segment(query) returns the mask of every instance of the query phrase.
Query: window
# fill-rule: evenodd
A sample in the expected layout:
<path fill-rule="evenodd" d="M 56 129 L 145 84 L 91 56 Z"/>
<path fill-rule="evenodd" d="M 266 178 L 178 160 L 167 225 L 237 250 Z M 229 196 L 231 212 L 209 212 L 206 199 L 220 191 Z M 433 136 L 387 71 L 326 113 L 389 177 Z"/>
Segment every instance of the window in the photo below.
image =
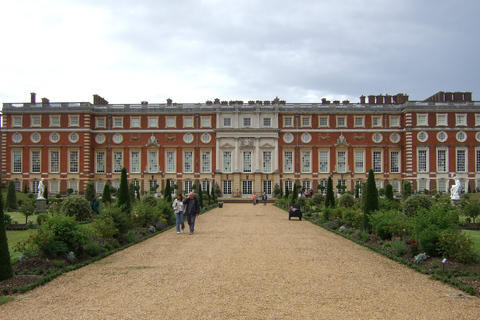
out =
<path fill-rule="evenodd" d="M 232 171 L 232 152 L 230 151 L 224 151 L 223 154 L 223 172 L 226 173 L 231 173 Z"/>
<path fill-rule="evenodd" d="M 418 182 L 418 191 L 421 192 L 422 192 L 427 189 L 427 180 L 425 179 L 420 179 Z"/>
<path fill-rule="evenodd" d="M 312 139 L 312 138 L 310 134 L 305 132 L 301 136 L 301 141 L 306 144 L 310 143 Z"/>
<path fill-rule="evenodd" d="M 263 154 L 262 168 L 264 173 L 268 173 L 272 172 L 272 159 L 271 152 L 269 151 L 264 151 Z"/>
<path fill-rule="evenodd" d="M 363 173 L 365 172 L 364 163 L 364 151 L 355 151 L 355 172 L 358 173 Z"/>
<path fill-rule="evenodd" d="M 13 134 L 12 137 L 12 141 L 15 143 L 20 143 L 22 140 L 22 135 L 19 133 L 17 132 Z"/>
<path fill-rule="evenodd" d="M 106 153 L 103 151 L 96 153 L 96 173 L 105 173 Z"/>
<path fill-rule="evenodd" d="M 383 135 L 382 134 L 377 132 L 378 133 L 376 133 L 372 136 L 372 140 L 376 143 L 380 143 L 383 139 Z"/>
<path fill-rule="evenodd" d="M 151 173 L 157 173 L 158 171 L 158 152 L 156 151 L 149 151 L 148 154 L 148 172 Z"/>
<path fill-rule="evenodd" d="M 175 128 L 176 126 L 176 117 L 166 117 L 166 128 Z"/>
<path fill-rule="evenodd" d="M 266 127 L 271 127 L 271 118 L 263 118 L 263 126 Z"/>
<path fill-rule="evenodd" d="M 166 154 L 166 162 L 167 160 L 166 167 L 166 172 L 169 173 L 175 173 L 175 162 L 176 164 L 175 156 L 175 152 L 169 151 L 167 151 Z"/>
<path fill-rule="evenodd" d="M 346 117 L 342 116 L 337 116 L 337 127 L 346 127 Z"/>
<path fill-rule="evenodd" d="M 293 127 L 293 118 L 291 117 L 286 117 L 282 118 L 284 119 L 284 127 Z"/>
<path fill-rule="evenodd" d="M 400 190 L 400 182 L 398 180 L 394 180 L 392 181 L 391 182 L 392 188 L 394 192 L 394 193 L 398 193 Z"/>
<path fill-rule="evenodd" d="M 302 173 L 310 173 L 311 171 L 311 152 L 307 151 L 302 151 L 301 154 L 301 159 Z"/>
<path fill-rule="evenodd" d="M 480 114 L 475 114 L 475 126 L 480 126 Z"/>
<path fill-rule="evenodd" d="M 243 172 L 248 173 L 252 172 L 252 152 L 248 151 L 244 151 L 246 152 L 243 152 Z"/>
<path fill-rule="evenodd" d="M 465 142 L 467 139 L 467 134 L 465 132 L 461 131 L 459 131 L 456 135 L 456 137 L 457 141 L 461 142 Z"/>
<path fill-rule="evenodd" d="M 188 194 L 193 191 L 192 189 L 193 185 L 193 181 L 189 180 L 186 180 L 184 186 L 185 184 L 185 193 Z"/>
<path fill-rule="evenodd" d="M 113 117 L 113 128 L 122 128 L 123 126 L 123 117 Z"/>
<path fill-rule="evenodd" d="M 41 162 L 40 151 L 31 151 L 31 172 L 34 173 L 40 173 L 41 171 Z"/>
<path fill-rule="evenodd" d="M 69 126 L 72 127 L 78 127 L 79 125 L 79 116 L 77 115 L 70 115 L 69 118 Z"/>
<path fill-rule="evenodd" d="M 31 126 L 34 127 L 40 127 L 41 125 L 41 116 L 31 116 Z"/>
<path fill-rule="evenodd" d="M 390 119 L 390 127 L 399 127 L 400 125 L 400 117 L 396 116 L 390 116 L 389 121 Z"/>
<path fill-rule="evenodd" d="M 383 171 L 382 168 L 382 152 L 380 151 L 373 151 L 372 158 L 373 156 L 373 169 L 374 173 L 379 173 Z"/>
<path fill-rule="evenodd" d="M 417 126 L 428 126 L 428 119 L 427 114 L 417 114 Z"/>
<path fill-rule="evenodd" d="M 201 158 L 202 156 L 202 168 L 201 172 L 202 172 L 206 173 L 211 172 L 211 152 L 209 151 L 202 151 Z"/>
<path fill-rule="evenodd" d="M 223 183 L 223 194 L 226 195 L 231 195 L 232 193 L 232 181 L 230 180 L 224 180 Z"/>
<path fill-rule="evenodd" d="M 480 172 L 480 151 L 478 148 L 476 151 L 476 172 Z"/>
<path fill-rule="evenodd" d="M 442 179 L 441 180 L 437 180 L 437 188 L 439 193 L 446 193 L 447 191 L 447 181 Z"/>
<path fill-rule="evenodd" d="M 21 127 L 22 125 L 22 116 L 13 116 L 12 119 L 12 126 L 15 127 Z"/>
<path fill-rule="evenodd" d="M 184 172 L 187 173 L 193 173 L 193 152 L 191 151 L 185 151 L 184 154 Z"/>
<path fill-rule="evenodd" d="M 104 117 L 100 118 L 96 118 L 96 127 L 99 128 L 105 128 L 106 126 L 106 118 L 102 118 Z"/>
<path fill-rule="evenodd" d="M 287 180 L 286 182 L 285 180 L 284 186 L 284 190 L 282 191 L 286 192 L 286 190 L 293 191 L 293 181 L 292 181 Z"/>
<path fill-rule="evenodd" d="M 113 152 L 113 173 L 121 173 L 123 166 L 123 152 L 119 151 L 115 151 L 117 152 Z"/>
<path fill-rule="evenodd" d="M 391 151 L 390 154 L 390 172 L 393 173 L 399 173 L 400 171 L 400 155 L 399 151 Z"/>
<path fill-rule="evenodd" d="M 70 151 L 69 154 L 69 172 L 72 173 L 78 173 L 79 171 L 79 151 Z"/>
<path fill-rule="evenodd" d="M 22 152 L 20 151 L 14 151 L 12 152 L 13 162 L 13 167 L 12 169 L 13 173 L 22 173 Z"/>
<path fill-rule="evenodd" d="M 210 128 L 211 126 L 211 117 L 209 116 L 202 116 L 201 119 L 201 127 L 204 128 Z"/>
<path fill-rule="evenodd" d="M 31 135 L 31 140 L 33 143 L 37 143 L 40 142 L 41 138 L 40 134 L 36 132 Z"/>
<path fill-rule="evenodd" d="M 381 189 L 382 187 L 382 181 L 380 180 L 375 180 L 375 182 L 377 189 Z"/>
<path fill-rule="evenodd" d="M 60 161 L 59 156 L 60 158 L 60 152 L 56 150 L 54 151 L 50 151 L 50 172 L 53 173 L 59 173 L 60 171 Z"/>
<path fill-rule="evenodd" d="M 55 132 L 51 134 L 50 137 L 50 141 L 53 143 L 57 143 L 60 139 L 60 137 L 58 133 Z"/>
<path fill-rule="evenodd" d="M 390 141 L 393 143 L 398 143 L 400 140 L 400 135 L 398 133 L 394 133 L 390 135 Z"/>
<path fill-rule="evenodd" d="M 466 150 L 461 149 L 457 149 L 456 154 L 456 160 L 457 164 L 456 169 L 457 172 L 466 172 L 466 167 L 467 169 L 466 162 Z"/>
<path fill-rule="evenodd" d="M 247 181 L 242 181 L 242 194 L 252 194 L 253 190 L 253 184 L 251 180 L 245 180 Z"/>
<path fill-rule="evenodd" d="M 328 184 L 327 180 L 323 180 L 319 182 L 319 186 L 323 186 L 323 188 L 319 188 L 319 192 L 322 194 L 326 195 L 327 188 L 327 184 Z"/>
<path fill-rule="evenodd" d="M 426 142 L 428 139 L 428 134 L 424 131 L 422 131 L 418 133 L 417 138 L 420 142 Z"/>
<path fill-rule="evenodd" d="M 205 190 L 205 193 L 209 193 L 210 187 L 210 181 L 206 180 L 203 180 L 202 183 L 202 190 Z"/>
<path fill-rule="evenodd" d="M 37 194 L 38 192 L 38 187 L 39 181 L 35 180 L 33 181 L 32 182 L 32 193 Z"/>
<path fill-rule="evenodd" d="M 446 126 L 448 125 L 447 120 L 448 120 L 447 115 L 448 114 L 436 114 L 436 125 L 439 126 Z"/>
<path fill-rule="evenodd" d="M 140 128 L 141 126 L 141 118 L 139 117 L 131 117 L 131 123 L 130 127 L 133 128 Z"/>
<path fill-rule="evenodd" d="M 467 124 L 467 118 L 466 114 L 456 114 L 456 126 L 466 126 Z"/>
<path fill-rule="evenodd" d="M 327 151 L 320 151 L 319 154 L 319 172 L 322 173 L 328 173 L 329 171 L 329 162 L 328 164 L 329 156 L 329 152 Z"/>
<path fill-rule="evenodd" d="M 337 172 L 341 173 L 345 173 L 346 171 L 346 152 L 344 151 L 337 151 Z"/>
<path fill-rule="evenodd" d="M 284 135 L 283 138 L 284 142 L 289 143 L 293 142 L 294 138 L 292 134 L 288 133 Z"/>
<path fill-rule="evenodd" d="M 100 180 L 96 182 L 96 193 L 102 193 L 105 186 L 105 181 L 101 180 Z"/>
<path fill-rule="evenodd" d="M 272 194 L 272 181 L 270 180 L 264 180 L 263 182 L 263 186 L 262 191 L 266 193 L 267 194 Z"/>
<path fill-rule="evenodd" d="M 309 116 L 302 116 L 301 119 L 301 127 L 311 127 L 311 117 Z"/>
<path fill-rule="evenodd" d="M 246 127 L 251 127 L 251 118 L 243 118 L 243 126 Z"/>
<path fill-rule="evenodd" d="M 341 186 L 346 186 L 346 180 L 337 180 L 337 192 L 339 193 L 343 193 L 341 192 L 346 191 L 342 188 L 339 187 Z"/>
<path fill-rule="evenodd" d="M 50 115 L 50 127 L 59 127 L 60 125 L 60 116 L 56 115 L 52 115 L 51 117 Z"/>
<path fill-rule="evenodd" d="M 49 193 L 54 194 L 58 194 L 59 192 L 59 184 L 57 180 L 54 180 L 50 182 L 50 188 Z"/>
<path fill-rule="evenodd" d="M 303 181 L 302 182 L 302 188 L 305 188 L 307 191 L 311 189 L 311 185 L 310 181 L 306 180 L 305 180 Z"/>
<path fill-rule="evenodd" d="M 364 127 L 364 117 L 355 117 L 354 120 L 354 126 L 357 127 Z"/>
<path fill-rule="evenodd" d="M 417 167 L 418 172 L 427 172 L 427 150 L 421 149 L 419 150 L 417 150 L 417 163 L 418 169 Z"/>
<path fill-rule="evenodd" d="M 445 142 L 448 138 L 448 134 L 444 131 L 441 131 L 437 133 L 437 140 L 441 142 Z"/>
<path fill-rule="evenodd" d="M 112 139 L 114 143 L 119 144 L 123 141 L 123 137 L 122 135 L 117 133 L 118 134 L 113 135 L 113 138 Z"/>
<path fill-rule="evenodd" d="M 204 133 L 201 137 L 202 142 L 205 143 L 209 143 L 211 141 L 211 137 L 210 134 L 206 133 Z"/>
<path fill-rule="evenodd" d="M 133 151 L 131 152 L 131 156 L 130 163 L 131 167 L 130 171 L 133 173 L 140 173 L 141 168 L 140 167 L 140 152 L 138 151 Z"/>
<path fill-rule="evenodd" d="M 226 127 L 231 127 L 232 125 L 231 118 L 224 118 L 223 121 L 223 126 Z"/>
<path fill-rule="evenodd" d="M 185 134 L 183 137 L 184 142 L 188 144 L 192 142 L 193 142 L 194 138 L 192 134 L 188 133 L 189 134 Z"/>
<path fill-rule="evenodd" d="M 447 172 L 447 150 L 445 149 L 437 149 L 437 172 Z"/>
<path fill-rule="evenodd" d="M 319 116 L 319 127 L 328 127 L 328 116 Z"/>
<path fill-rule="evenodd" d="M 185 117 L 183 118 L 184 120 L 184 128 L 191 128 L 195 127 L 193 126 L 194 120 L 193 122 L 193 117 Z"/>
<path fill-rule="evenodd" d="M 284 154 L 284 170 L 282 170 L 286 173 L 292 173 L 293 171 L 293 152 L 291 151 L 285 151 Z"/>
<path fill-rule="evenodd" d="M 381 127 L 382 125 L 382 117 L 380 116 L 372 116 L 372 127 Z"/>
<path fill-rule="evenodd" d="M 148 117 L 148 127 L 151 128 L 158 128 L 158 117 Z"/>
<path fill-rule="evenodd" d="M 69 188 L 71 188 L 74 192 L 78 191 L 78 181 L 73 180 L 69 182 Z"/>

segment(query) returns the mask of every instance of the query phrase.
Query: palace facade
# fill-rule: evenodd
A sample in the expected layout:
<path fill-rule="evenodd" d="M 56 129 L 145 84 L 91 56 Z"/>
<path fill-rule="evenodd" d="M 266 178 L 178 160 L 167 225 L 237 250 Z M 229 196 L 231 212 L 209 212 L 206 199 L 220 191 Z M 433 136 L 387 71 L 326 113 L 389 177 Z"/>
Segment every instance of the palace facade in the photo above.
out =
<path fill-rule="evenodd" d="M 456 172 L 464 190 L 480 188 L 480 102 L 473 101 L 471 92 L 439 92 L 423 101 L 410 101 L 406 94 L 361 96 L 359 102 L 323 100 L 318 103 L 288 103 L 277 98 L 271 101 L 207 101 L 203 103 L 175 103 L 169 98 L 166 103 L 110 104 L 102 97 L 94 94 L 92 102 L 51 102 L 45 98 L 38 102 L 33 92 L 28 103 L 3 103 L 1 135 L 1 174 L 3 186 L 13 179 L 17 190 L 36 193 L 39 180 L 43 178 L 50 194 L 65 194 L 70 187 L 82 194 L 87 182 L 93 181 L 99 194 L 107 183 L 119 188 L 122 167 L 127 169 L 129 181 L 147 190 L 156 185 L 163 189 L 168 178 L 184 192 L 189 192 L 194 184 L 201 185 L 203 190 L 213 186 L 220 189 L 224 197 L 250 197 L 253 192 L 273 195 L 275 188 L 292 189 L 295 184 L 317 191 L 319 185 L 326 186 L 328 177 L 332 177 L 335 186 L 346 186 L 346 190 L 355 190 L 355 185 L 366 182 L 369 169 L 374 169 L 377 188 L 384 188 L 389 182 L 398 193 L 404 180 L 409 180 L 419 192 L 426 189 L 446 193 L 453 182 L 451 175 Z"/>

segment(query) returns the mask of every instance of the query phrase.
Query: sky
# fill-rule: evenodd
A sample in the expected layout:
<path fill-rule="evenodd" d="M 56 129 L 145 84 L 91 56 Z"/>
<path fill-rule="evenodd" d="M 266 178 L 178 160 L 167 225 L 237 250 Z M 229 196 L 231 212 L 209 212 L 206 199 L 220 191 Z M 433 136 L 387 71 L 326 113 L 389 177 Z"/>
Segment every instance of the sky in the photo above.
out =
<path fill-rule="evenodd" d="M 423 100 L 440 91 L 473 91 L 473 100 L 480 100 L 480 40 L 477 33 L 480 28 L 480 0 L 242 0 L 238 1 L 214 0 L 0 0 L 0 102 L 30 102 L 30 92 L 37 92 L 37 102 L 46 97 L 52 102 L 93 102 L 93 94 L 98 94 L 111 103 L 165 103 L 167 98 L 179 103 L 203 103 L 207 100 L 272 100 L 277 97 L 288 102 L 321 102 L 322 98 L 358 102 L 360 95 L 405 93 L 413 100 Z"/>

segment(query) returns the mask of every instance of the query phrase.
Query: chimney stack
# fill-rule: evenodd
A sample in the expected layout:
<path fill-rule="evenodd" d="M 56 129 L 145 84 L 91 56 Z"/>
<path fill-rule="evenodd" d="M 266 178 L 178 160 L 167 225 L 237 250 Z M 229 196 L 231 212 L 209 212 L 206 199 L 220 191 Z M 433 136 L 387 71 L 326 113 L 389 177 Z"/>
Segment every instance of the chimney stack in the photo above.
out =
<path fill-rule="evenodd" d="M 42 98 L 42 104 L 49 104 L 49 99 L 45 98 Z"/>
<path fill-rule="evenodd" d="M 366 98 L 363 94 L 361 97 L 360 95 L 360 104 L 365 104 Z"/>
<path fill-rule="evenodd" d="M 32 92 L 31 95 L 31 104 L 35 104 L 36 102 L 36 93 Z"/>

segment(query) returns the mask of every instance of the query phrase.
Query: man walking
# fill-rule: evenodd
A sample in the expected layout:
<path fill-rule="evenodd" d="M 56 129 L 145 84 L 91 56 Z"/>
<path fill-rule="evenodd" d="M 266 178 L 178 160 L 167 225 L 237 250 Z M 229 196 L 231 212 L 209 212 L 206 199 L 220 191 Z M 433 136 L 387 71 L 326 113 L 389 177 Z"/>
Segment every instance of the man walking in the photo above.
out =
<path fill-rule="evenodd" d="M 186 206 L 185 213 L 187 217 L 187 221 L 190 228 L 190 235 L 194 234 L 194 229 L 196 217 L 199 215 L 200 209 L 198 201 L 195 197 L 193 192 L 190 192 L 187 198 L 183 200 L 183 204 Z"/>
<path fill-rule="evenodd" d="M 262 196 L 263 204 L 265 207 L 267 200 L 267 196 L 265 191 Z"/>

